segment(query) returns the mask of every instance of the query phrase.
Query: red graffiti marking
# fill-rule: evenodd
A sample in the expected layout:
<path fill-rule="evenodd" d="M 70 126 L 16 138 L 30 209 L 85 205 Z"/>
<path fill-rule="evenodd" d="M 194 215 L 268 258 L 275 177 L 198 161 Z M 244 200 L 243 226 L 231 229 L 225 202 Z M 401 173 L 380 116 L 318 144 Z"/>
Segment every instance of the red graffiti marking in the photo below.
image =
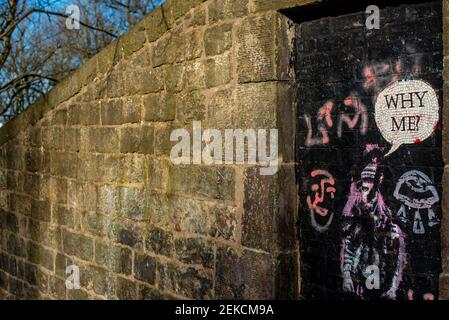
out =
<path fill-rule="evenodd" d="M 381 79 L 380 78 L 391 73 L 392 69 L 391 65 L 385 63 L 381 63 L 379 64 L 373 64 L 368 66 L 363 69 L 363 76 L 365 77 L 365 81 L 363 86 L 365 90 L 374 89 L 376 92 L 379 88 L 379 83 Z M 400 66 L 396 65 L 396 69 L 401 68 Z"/>
<path fill-rule="evenodd" d="M 361 134 L 366 135 L 368 128 L 368 115 L 366 106 L 362 102 L 358 94 L 357 93 L 353 93 L 344 100 L 343 104 L 345 108 L 344 113 L 340 115 L 338 122 L 337 134 L 340 139 L 342 137 L 343 127 L 343 123 L 345 123 L 349 129 L 354 129 L 359 125 Z M 332 117 L 332 113 L 334 109 L 335 105 L 333 101 L 327 101 L 318 111 L 316 117 L 317 125 L 317 129 L 321 136 L 314 136 L 313 132 L 312 117 L 305 115 L 305 119 L 308 130 L 307 138 L 305 143 L 308 147 L 316 145 L 327 145 L 330 141 L 328 129 L 333 128 L 334 124 Z"/>
<path fill-rule="evenodd" d="M 366 92 L 370 91 L 376 93 L 377 93 L 381 90 L 387 85 L 396 81 L 399 80 L 400 75 L 406 73 L 414 75 L 419 75 L 421 72 L 421 56 L 415 56 L 412 61 L 408 61 L 401 59 L 397 59 L 396 61 L 389 63 L 383 62 L 375 63 L 365 66 L 362 72 L 364 79 L 363 86 Z"/>
<path fill-rule="evenodd" d="M 352 108 L 355 113 L 352 117 L 350 114 L 352 110 L 348 110 L 348 114 L 341 114 L 338 127 L 338 135 L 341 139 L 343 128 L 343 123 L 346 123 L 349 128 L 354 129 L 360 122 L 360 132 L 363 136 L 367 133 L 368 127 L 368 115 L 366 106 L 362 102 L 358 94 L 356 93 L 351 93 L 351 95 L 347 97 L 344 101 L 344 105 L 346 106 L 346 109 Z"/>
<path fill-rule="evenodd" d="M 431 301 L 435 300 L 435 296 L 431 293 L 427 293 L 423 295 L 423 300 L 430 301 Z M 408 300 L 414 300 L 414 291 L 410 289 L 409 291 L 408 289 L 407 296 Z"/>
<path fill-rule="evenodd" d="M 334 199 L 336 190 L 334 186 L 335 184 L 335 180 L 331 174 L 324 170 L 316 170 L 311 173 L 311 177 L 315 178 L 318 176 L 323 176 L 321 179 L 319 184 L 313 184 L 310 189 L 315 193 L 313 202 L 310 194 L 307 198 L 307 201 L 309 208 L 319 215 L 323 217 L 327 216 L 329 211 L 327 208 L 324 208 L 318 205 L 323 204 L 327 195 Z"/>
<path fill-rule="evenodd" d="M 329 135 L 326 126 L 330 128 L 333 126 L 333 122 L 331 116 L 332 111 L 334 107 L 334 103 L 331 101 L 329 101 L 324 104 L 324 106 L 319 109 L 317 113 L 317 118 L 318 130 L 321 134 L 321 137 L 313 137 L 312 120 L 308 115 L 305 115 L 305 120 L 308 128 L 308 132 L 306 141 L 306 145 L 310 146 L 323 144 L 324 145 L 329 143 Z"/>

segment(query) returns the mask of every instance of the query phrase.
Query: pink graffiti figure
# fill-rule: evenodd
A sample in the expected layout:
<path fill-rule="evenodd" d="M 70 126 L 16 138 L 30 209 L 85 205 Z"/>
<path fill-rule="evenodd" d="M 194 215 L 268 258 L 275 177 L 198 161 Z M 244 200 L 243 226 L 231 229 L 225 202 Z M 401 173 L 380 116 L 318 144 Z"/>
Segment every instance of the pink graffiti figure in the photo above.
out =
<path fill-rule="evenodd" d="M 315 214 L 319 215 L 319 216 L 324 218 L 329 215 L 329 209 L 322 206 L 327 200 L 327 196 L 334 200 L 336 191 L 335 187 L 335 181 L 332 175 L 328 172 L 324 170 L 314 170 L 311 174 L 311 178 L 316 178 L 320 177 L 320 182 L 316 183 L 311 186 L 311 191 L 314 193 L 312 198 L 312 195 L 307 196 L 307 203 L 309 207 L 311 217 L 311 221 L 312 225 L 317 231 L 322 232 L 328 229 L 333 219 L 333 212 L 329 217 L 326 224 L 324 226 L 319 224 L 316 219 Z"/>
<path fill-rule="evenodd" d="M 305 115 L 305 120 L 308 128 L 308 132 L 306 142 L 306 146 L 310 147 L 314 145 L 324 145 L 329 143 L 329 136 L 327 128 L 333 128 L 333 122 L 331 116 L 332 111 L 334 107 L 334 103 L 331 101 L 329 101 L 324 104 L 324 106 L 319 109 L 317 113 L 317 127 L 322 137 L 313 137 L 312 119 L 309 115 Z"/>

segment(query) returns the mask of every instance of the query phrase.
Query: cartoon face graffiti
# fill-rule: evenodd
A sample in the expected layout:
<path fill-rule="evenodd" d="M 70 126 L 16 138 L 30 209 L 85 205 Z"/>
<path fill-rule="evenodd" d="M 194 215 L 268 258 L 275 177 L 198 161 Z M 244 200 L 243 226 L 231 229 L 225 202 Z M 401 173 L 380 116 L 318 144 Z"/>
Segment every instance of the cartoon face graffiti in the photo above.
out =
<path fill-rule="evenodd" d="M 329 213 L 329 208 L 331 208 L 331 202 L 335 197 L 335 181 L 332 175 L 328 172 L 324 170 L 315 170 L 311 172 L 311 177 L 317 180 L 319 179 L 319 183 L 313 183 L 311 186 L 312 195 L 307 195 L 307 203 L 309 207 L 312 225 L 317 231 L 322 232 L 328 229 L 332 222 L 334 213 Z M 319 221 L 324 221 L 324 224 L 318 223 L 316 215 L 320 217 Z"/>
<path fill-rule="evenodd" d="M 372 162 L 363 169 L 361 173 L 361 179 L 358 183 L 358 188 L 361 194 L 362 198 L 362 202 L 367 205 L 371 202 L 374 196 L 374 190 L 376 186 L 376 182 L 377 162 Z"/>
<path fill-rule="evenodd" d="M 399 200 L 407 206 L 411 208 L 421 209 L 430 208 L 439 201 L 438 193 L 429 177 L 425 174 L 417 170 L 412 170 L 402 175 L 398 181 L 394 193 L 394 197 Z"/>

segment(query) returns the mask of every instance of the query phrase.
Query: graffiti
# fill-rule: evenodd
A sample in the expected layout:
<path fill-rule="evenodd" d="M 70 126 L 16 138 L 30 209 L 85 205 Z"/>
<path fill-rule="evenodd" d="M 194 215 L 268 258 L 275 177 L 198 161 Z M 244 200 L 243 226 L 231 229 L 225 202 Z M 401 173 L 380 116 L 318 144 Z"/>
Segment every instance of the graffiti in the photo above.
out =
<path fill-rule="evenodd" d="M 360 32 L 340 32 L 335 37 L 328 35 L 335 44 L 341 45 L 343 54 L 335 55 L 332 46 L 327 47 L 319 41 L 321 34 L 315 26 L 322 26 L 322 21 L 313 21 L 301 24 L 298 36 L 297 72 L 299 81 L 298 92 L 298 144 L 296 155 L 305 186 L 300 187 L 308 193 L 300 197 L 300 234 L 303 283 L 301 293 L 305 298 L 356 299 L 416 299 L 425 300 L 438 299 L 438 287 L 442 264 L 440 235 L 441 197 L 438 190 L 444 165 L 441 160 L 440 100 L 442 77 L 442 44 L 440 40 L 424 42 L 425 34 L 422 28 L 402 22 L 395 22 L 381 34 L 368 30 L 362 13 L 358 26 L 350 24 Z M 391 17 L 393 13 L 386 8 L 379 11 Z M 424 23 L 433 26 L 436 15 Z M 331 26 L 334 18 L 327 19 Z"/>
<path fill-rule="evenodd" d="M 431 293 L 427 293 L 423 295 L 423 300 L 431 301 L 435 300 L 435 296 Z M 407 295 L 408 300 L 414 300 L 414 291 L 412 290 L 408 290 Z"/>
<path fill-rule="evenodd" d="M 427 227 L 433 227 L 441 223 L 432 208 L 433 205 L 439 202 L 439 196 L 437 191 L 430 178 L 422 172 L 417 170 L 413 170 L 405 173 L 399 178 L 394 191 L 394 197 L 399 200 L 402 204 L 397 214 L 398 218 L 404 223 L 408 223 L 408 216 L 406 207 L 415 209 L 413 221 L 413 232 L 416 234 L 425 234 L 425 229 L 422 217 L 419 210 L 427 209 Z"/>
<path fill-rule="evenodd" d="M 329 200 L 334 199 L 336 190 L 334 186 L 335 186 L 335 181 L 332 175 L 328 172 L 324 170 L 316 170 L 311 173 L 311 177 L 316 179 L 320 179 L 319 183 L 312 184 L 311 191 L 314 193 L 313 198 L 309 195 L 307 198 L 307 202 L 310 212 L 311 221 L 312 225 L 317 231 L 322 232 L 326 231 L 331 224 L 334 216 L 333 212 L 329 213 L 330 209 L 325 207 L 326 204 L 329 204 Z M 324 225 L 318 223 L 316 215 L 322 218 L 326 218 L 327 220 Z"/>
<path fill-rule="evenodd" d="M 366 135 L 368 128 L 368 115 L 366 107 L 362 102 L 360 98 L 357 93 L 353 93 L 344 100 L 344 104 L 348 109 L 352 106 L 354 114 L 353 116 L 350 115 L 351 111 L 347 114 L 342 114 L 340 118 L 338 129 L 338 137 L 340 138 L 342 137 L 343 123 L 346 123 L 349 128 L 354 129 L 360 122 L 360 135 Z"/>
<path fill-rule="evenodd" d="M 355 129 L 358 125 L 361 136 L 367 134 L 369 120 L 368 119 L 368 114 L 365 106 L 359 97 L 357 93 L 353 93 L 344 99 L 343 104 L 343 112 L 339 115 L 337 132 L 337 136 L 341 139 L 343 132 L 343 125 L 346 124 L 349 129 Z M 318 111 L 316 117 L 317 128 L 319 135 L 318 134 L 314 136 L 312 123 L 312 119 L 309 115 L 305 115 L 304 117 L 307 127 L 308 132 L 305 144 L 308 147 L 319 145 L 327 145 L 330 141 L 328 130 L 334 128 L 334 124 L 332 118 L 332 112 L 335 108 L 335 104 L 334 101 L 327 101 Z"/>
<path fill-rule="evenodd" d="M 318 110 L 317 117 L 317 126 L 320 133 L 322 137 L 313 137 L 313 132 L 311 116 L 305 115 L 305 119 L 308 130 L 307 138 L 306 143 L 307 146 L 320 145 L 324 145 L 329 143 L 329 135 L 326 126 L 330 128 L 334 125 L 331 117 L 331 113 L 334 107 L 334 103 L 328 100 L 325 105 Z"/>
<path fill-rule="evenodd" d="M 348 199 L 343 211 L 345 221 L 343 225 L 344 237 L 341 252 L 341 270 L 343 278 L 343 291 L 354 294 L 360 298 L 366 298 L 366 281 L 372 274 L 366 270 L 372 270 L 372 266 L 376 266 L 380 273 L 380 289 L 376 291 L 379 298 L 395 299 L 397 291 L 402 280 L 402 275 L 406 259 L 404 236 L 399 226 L 392 222 L 390 211 L 385 202 L 381 190 L 383 178 L 381 159 L 383 150 L 376 145 L 368 145 L 365 150 L 363 158 L 362 169 L 359 174 L 358 179 L 352 182 Z M 372 298 L 372 292 L 368 295 Z"/>
<path fill-rule="evenodd" d="M 401 64 L 398 60 L 395 64 L 391 64 L 383 62 L 379 63 L 374 63 L 367 66 L 363 69 L 363 76 L 365 79 L 363 87 L 367 92 L 371 91 L 376 93 L 386 86 L 389 83 L 397 81 L 400 73 L 401 73 Z"/>
<path fill-rule="evenodd" d="M 386 156 L 390 155 L 395 151 L 403 144 L 414 144 L 419 143 L 427 139 L 433 132 L 439 120 L 439 105 L 437 96 L 434 89 L 430 85 L 423 81 L 419 80 L 409 80 L 396 82 L 392 84 L 379 93 L 375 106 L 375 121 L 383 137 L 392 145 L 391 149 Z"/>
<path fill-rule="evenodd" d="M 367 65 L 363 68 L 362 73 L 364 79 L 363 88 L 368 93 L 372 93 L 374 97 L 384 88 L 390 84 L 399 80 L 402 73 L 405 74 L 409 77 L 421 75 L 422 70 L 421 65 L 422 55 L 418 54 L 405 59 L 397 59 L 392 62 L 381 61 L 372 63 Z M 414 52 L 415 48 L 412 46 L 407 46 L 406 51 L 409 52 Z"/>

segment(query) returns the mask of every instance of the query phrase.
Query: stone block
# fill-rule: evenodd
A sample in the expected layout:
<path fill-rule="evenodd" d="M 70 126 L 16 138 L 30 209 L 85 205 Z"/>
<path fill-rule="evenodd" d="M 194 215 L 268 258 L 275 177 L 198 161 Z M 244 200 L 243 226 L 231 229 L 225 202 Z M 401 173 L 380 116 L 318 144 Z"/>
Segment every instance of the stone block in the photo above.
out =
<path fill-rule="evenodd" d="M 204 39 L 205 52 L 207 56 L 211 56 L 221 54 L 228 50 L 232 47 L 232 35 L 233 23 L 227 23 L 219 25 L 208 28 L 205 32 Z"/>
<path fill-rule="evenodd" d="M 273 279 L 275 276 L 275 263 L 270 255 L 246 250 L 240 254 L 230 247 L 221 247 L 217 249 L 216 272 L 215 299 L 241 300 L 243 299 L 258 300 L 274 299 L 274 283 Z"/>

